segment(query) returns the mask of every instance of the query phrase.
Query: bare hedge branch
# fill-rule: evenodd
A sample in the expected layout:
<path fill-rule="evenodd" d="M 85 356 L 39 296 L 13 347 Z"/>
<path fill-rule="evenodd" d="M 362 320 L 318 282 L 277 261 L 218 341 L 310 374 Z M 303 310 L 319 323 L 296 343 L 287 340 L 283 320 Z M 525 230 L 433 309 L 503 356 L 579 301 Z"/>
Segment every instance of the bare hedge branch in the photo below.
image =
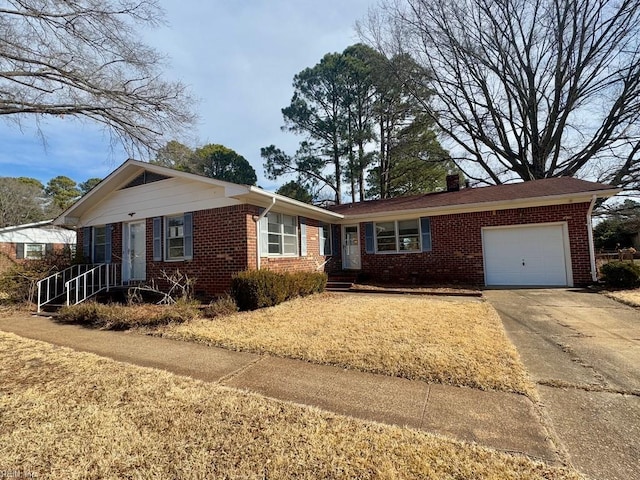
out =
<path fill-rule="evenodd" d="M 138 33 L 141 29 L 159 26 L 163 20 L 163 13 L 156 0 L 80 0 L 71 2 L 62 0 L 2 0 L 0 4 L 0 115 L 18 122 L 28 114 L 61 116 L 70 115 L 102 124 L 110 134 L 113 142 L 121 141 L 129 152 L 158 148 L 169 137 L 176 136 L 194 120 L 188 93 L 183 83 L 162 80 L 161 75 L 164 59 L 159 53 L 142 42 Z"/>

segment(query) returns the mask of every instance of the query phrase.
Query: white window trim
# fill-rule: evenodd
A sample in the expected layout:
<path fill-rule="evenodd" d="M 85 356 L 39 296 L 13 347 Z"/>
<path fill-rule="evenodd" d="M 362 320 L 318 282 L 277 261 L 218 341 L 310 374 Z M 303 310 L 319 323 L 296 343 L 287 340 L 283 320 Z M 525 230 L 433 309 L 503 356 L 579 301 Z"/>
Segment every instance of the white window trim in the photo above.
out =
<path fill-rule="evenodd" d="M 422 253 L 422 231 L 420 218 L 415 219 L 399 220 L 393 220 L 377 222 L 373 222 L 375 254 L 380 255 L 387 255 L 410 254 Z M 414 250 L 399 250 L 399 233 L 398 222 L 403 221 L 407 221 L 409 220 L 417 222 L 418 230 L 417 236 L 418 242 L 418 248 Z M 378 247 L 377 223 L 389 223 L 394 222 L 395 242 L 396 250 L 390 250 L 380 251 Z"/>
<path fill-rule="evenodd" d="M 185 252 L 185 239 L 184 224 L 185 222 L 184 217 L 184 213 L 181 214 L 164 216 L 163 219 L 163 234 L 162 236 L 164 245 L 163 252 L 163 261 L 168 263 L 173 262 L 183 262 L 186 258 L 184 254 Z M 174 238 L 183 238 L 183 255 L 180 257 L 169 257 L 169 219 L 182 218 L 183 226 L 182 237 L 171 237 Z"/>
<path fill-rule="evenodd" d="M 25 243 L 24 250 L 24 259 L 29 260 L 40 260 L 44 258 L 45 256 L 46 248 L 46 244 L 36 243 Z M 36 246 L 40 247 L 40 256 L 33 257 L 28 255 L 29 251 L 29 246 Z"/>
<path fill-rule="evenodd" d="M 277 212 L 269 212 L 261 221 L 265 221 L 266 231 L 266 255 L 262 253 L 261 257 L 274 258 L 294 258 L 300 256 L 300 235 L 299 220 L 298 216 L 285 214 Z M 280 226 L 280 232 L 276 234 L 280 239 L 280 245 L 282 253 L 269 253 L 269 247 L 268 236 L 275 233 L 268 231 L 269 219 L 268 220 L 269 215 L 278 215 L 279 219 L 278 225 Z M 284 239 L 285 235 L 291 237 L 295 236 L 296 240 L 295 244 L 296 246 L 296 253 L 284 253 Z M 295 230 L 295 234 L 284 234 L 284 223 L 281 221 L 283 216 L 291 217 L 293 219 L 293 223 Z"/>

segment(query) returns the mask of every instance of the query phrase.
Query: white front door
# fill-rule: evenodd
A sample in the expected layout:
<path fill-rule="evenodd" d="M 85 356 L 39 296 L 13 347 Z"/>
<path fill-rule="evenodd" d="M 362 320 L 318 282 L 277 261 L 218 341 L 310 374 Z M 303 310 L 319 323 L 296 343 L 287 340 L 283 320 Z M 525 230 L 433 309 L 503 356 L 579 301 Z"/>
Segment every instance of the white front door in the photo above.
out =
<path fill-rule="evenodd" d="M 146 280 L 146 246 L 145 221 L 129 223 L 125 226 L 123 244 L 124 248 L 123 263 L 123 281 L 142 281 Z"/>
<path fill-rule="evenodd" d="M 343 269 L 355 269 L 357 270 L 361 268 L 361 256 L 359 238 L 359 229 L 358 225 L 347 225 L 343 227 Z"/>

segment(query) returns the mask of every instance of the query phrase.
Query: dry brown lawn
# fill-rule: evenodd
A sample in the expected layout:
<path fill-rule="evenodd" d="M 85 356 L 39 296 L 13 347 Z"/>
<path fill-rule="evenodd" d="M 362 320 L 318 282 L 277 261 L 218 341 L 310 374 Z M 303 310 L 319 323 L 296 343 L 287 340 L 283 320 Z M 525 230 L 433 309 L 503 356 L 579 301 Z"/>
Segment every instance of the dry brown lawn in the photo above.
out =
<path fill-rule="evenodd" d="M 633 289 L 631 290 L 609 291 L 603 291 L 604 295 L 619 301 L 628 305 L 636 307 L 640 307 L 640 289 Z"/>
<path fill-rule="evenodd" d="M 237 314 L 213 320 L 198 319 L 179 325 L 172 325 L 156 330 L 163 336 L 179 339 L 197 341 L 230 349 L 270 354 L 389 375 L 459 386 L 523 393 L 535 397 L 535 388 L 529 379 L 513 345 L 508 341 L 497 313 L 488 303 L 477 301 L 450 301 L 421 296 L 353 295 L 323 294 L 290 301 L 271 308 Z"/>
<path fill-rule="evenodd" d="M 486 479 L 579 479 L 578 473 L 528 459 L 411 430 L 367 422 L 273 400 L 157 370 L 137 367 L 0 332 L 0 471 L 29 477 L 61 479 L 182 478 L 285 479 L 347 478 Z"/>

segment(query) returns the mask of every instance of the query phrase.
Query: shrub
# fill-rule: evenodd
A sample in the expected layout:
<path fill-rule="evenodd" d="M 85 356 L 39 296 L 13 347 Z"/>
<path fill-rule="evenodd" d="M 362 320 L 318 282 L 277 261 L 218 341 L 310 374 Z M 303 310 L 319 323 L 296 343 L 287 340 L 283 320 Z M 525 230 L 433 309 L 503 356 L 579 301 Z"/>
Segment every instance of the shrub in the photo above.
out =
<path fill-rule="evenodd" d="M 327 281 L 327 275 L 324 273 L 297 272 L 297 273 L 291 274 L 291 280 L 293 284 L 293 291 L 295 292 L 295 296 L 306 296 L 311 294 L 323 292 L 325 289 Z"/>
<path fill-rule="evenodd" d="M 613 261 L 603 265 L 600 269 L 603 281 L 609 286 L 623 288 L 629 288 L 637 286 L 640 282 L 640 267 L 634 263 L 630 262 Z"/>
<path fill-rule="evenodd" d="M 31 260 L 20 263 L 15 263 L 8 268 L 0 277 L 0 290 L 3 294 L 3 299 L 8 302 L 12 303 L 35 302 L 37 293 L 37 282 L 47 276 L 59 271 L 63 270 L 69 266 L 71 259 L 66 253 L 50 253 L 40 260 Z"/>
<path fill-rule="evenodd" d="M 210 318 L 217 318 L 215 317 L 230 315 L 234 313 L 238 312 L 239 309 L 233 297 L 227 295 L 213 301 L 205 307 L 203 312 L 205 317 Z"/>
<path fill-rule="evenodd" d="M 252 270 L 238 273 L 232 280 L 231 294 L 240 310 L 252 310 L 276 305 L 293 297 L 304 296 L 324 291 L 327 280 L 326 274 L 314 272 L 278 273 L 267 270 Z"/>
<path fill-rule="evenodd" d="M 57 320 L 64 323 L 74 323 L 94 327 L 103 327 L 106 325 L 120 324 L 126 322 L 128 316 L 122 307 L 118 305 L 106 304 L 101 304 L 94 302 L 84 302 L 77 305 L 67 306 L 61 308 L 57 316 Z"/>
<path fill-rule="evenodd" d="M 144 305 L 128 306 L 113 304 L 102 304 L 94 302 L 85 302 L 77 305 L 63 307 L 59 312 L 57 319 L 59 322 L 80 324 L 92 327 L 113 330 L 123 330 L 138 327 L 151 327 L 175 323 L 182 323 L 195 318 L 198 314 L 198 310 L 193 304 L 186 302 L 178 302 L 173 305 Z"/>
<path fill-rule="evenodd" d="M 183 323 L 189 321 L 198 316 L 198 310 L 195 304 L 189 301 L 178 301 L 172 305 L 166 305 L 160 306 L 160 310 L 157 315 L 148 322 L 143 323 L 139 326 L 149 326 L 166 325 L 170 323 Z"/>

